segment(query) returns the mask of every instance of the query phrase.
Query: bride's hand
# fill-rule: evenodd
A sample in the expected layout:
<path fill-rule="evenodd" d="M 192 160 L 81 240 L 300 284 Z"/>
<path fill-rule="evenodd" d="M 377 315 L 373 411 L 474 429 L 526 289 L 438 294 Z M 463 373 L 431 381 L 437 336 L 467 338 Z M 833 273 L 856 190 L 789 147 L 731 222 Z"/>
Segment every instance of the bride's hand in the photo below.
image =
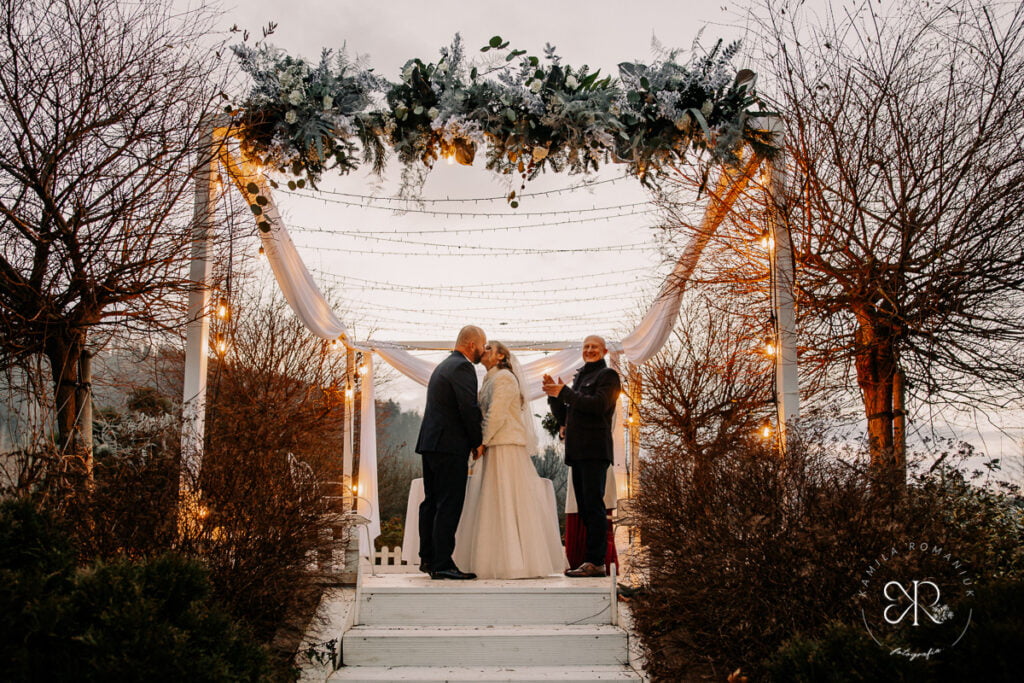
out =
<path fill-rule="evenodd" d="M 482 444 L 473 450 L 473 460 L 477 460 L 484 455 L 485 448 Z"/>

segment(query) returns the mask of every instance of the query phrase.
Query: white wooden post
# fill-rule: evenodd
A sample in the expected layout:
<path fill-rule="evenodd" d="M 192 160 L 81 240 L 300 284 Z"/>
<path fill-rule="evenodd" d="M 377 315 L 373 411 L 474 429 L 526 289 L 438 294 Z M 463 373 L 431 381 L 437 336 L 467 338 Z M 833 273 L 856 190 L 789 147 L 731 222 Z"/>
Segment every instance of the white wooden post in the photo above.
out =
<path fill-rule="evenodd" d="M 786 172 L 782 121 L 776 116 L 766 120 L 768 130 L 772 132 L 774 145 L 780 150 L 773 159 L 766 162 L 767 189 L 770 205 L 768 214 L 771 240 L 771 255 L 775 275 L 772 294 L 775 303 L 776 345 L 776 402 L 780 442 L 784 449 L 788 442 L 787 425 L 798 419 L 800 414 L 795 311 L 795 272 L 786 201 Z"/>
<path fill-rule="evenodd" d="M 194 201 L 194 221 L 192 229 L 192 249 L 188 317 L 186 336 L 182 421 L 180 483 L 179 491 L 183 494 L 192 490 L 198 479 L 203 453 L 209 337 L 209 316 L 211 260 L 210 256 L 216 198 L 213 192 L 216 159 L 213 153 L 214 125 L 213 121 L 204 121 L 199 155 L 207 155 L 196 174 Z"/>

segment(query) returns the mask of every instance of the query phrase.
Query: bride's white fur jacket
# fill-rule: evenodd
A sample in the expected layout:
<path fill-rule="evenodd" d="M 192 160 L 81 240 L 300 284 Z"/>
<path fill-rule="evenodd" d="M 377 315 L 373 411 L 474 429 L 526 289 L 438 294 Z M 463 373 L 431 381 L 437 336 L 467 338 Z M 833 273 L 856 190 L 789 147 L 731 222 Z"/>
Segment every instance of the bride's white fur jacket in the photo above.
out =
<path fill-rule="evenodd" d="M 512 445 L 526 446 L 527 433 L 522 421 L 522 410 L 520 390 L 517 379 L 511 371 L 494 366 L 488 371 L 483 380 L 478 400 L 483 416 L 483 446 Z"/>

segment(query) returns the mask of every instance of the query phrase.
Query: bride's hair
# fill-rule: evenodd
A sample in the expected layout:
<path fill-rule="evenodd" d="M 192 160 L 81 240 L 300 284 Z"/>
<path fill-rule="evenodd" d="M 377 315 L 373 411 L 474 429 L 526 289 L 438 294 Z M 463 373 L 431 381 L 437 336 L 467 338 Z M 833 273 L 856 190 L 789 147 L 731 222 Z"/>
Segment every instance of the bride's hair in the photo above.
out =
<path fill-rule="evenodd" d="M 518 360 L 511 352 L 506 345 L 498 341 L 490 340 L 488 344 L 493 352 L 499 357 L 496 367 L 508 370 L 514 375 L 519 386 L 520 394 L 521 415 L 523 424 L 527 435 L 526 442 L 527 453 L 531 455 L 537 453 L 538 443 L 532 415 L 529 409 L 530 404 L 526 397 L 525 387 L 525 374 Z"/>
<path fill-rule="evenodd" d="M 504 344 L 498 341 L 490 341 L 489 344 L 498 357 L 497 367 L 503 369 L 512 370 L 511 352 L 509 350 Z"/>

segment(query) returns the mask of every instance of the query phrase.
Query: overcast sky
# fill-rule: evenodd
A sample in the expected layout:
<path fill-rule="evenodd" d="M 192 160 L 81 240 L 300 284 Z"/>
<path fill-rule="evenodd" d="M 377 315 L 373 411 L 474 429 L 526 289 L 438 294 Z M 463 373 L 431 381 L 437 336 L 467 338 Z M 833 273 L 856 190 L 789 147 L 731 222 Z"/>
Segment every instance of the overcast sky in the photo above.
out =
<path fill-rule="evenodd" d="M 342 316 L 358 339 L 447 340 L 466 322 L 481 324 L 493 339 L 547 341 L 574 340 L 595 332 L 615 340 L 628 333 L 651 299 L 675 254 L 659 249 L 656 239 L 658 218 L 636 180 L 621 177 L 624 170 L 613 165 L 591 180 L 603 181 L 588 189 L 527 198 L 516 211 L 503 200 L 464 202 L 447 200 L 501 197 L 509 191 L 508 181 L 485 170 L 480 160 L 475 167 L 438 165 L 424 184 L 421 206 L 382 200 L 397 193 L 401 169 L 393 164 L 382 179 L 361 171 L 343 177 L 328 173 L 319 198 L 277 195 L 285 220 L 318 282 L 343 302 Z M 234 23 L 259 38 L 261 27 L 273 20 L 278 28 L 268 41 L 290 53 L 315 60 L 323 48 L 345 48 L 350 56 L 360 56 L 379 74 L 394 81 L 408 58 L 436 61 L 439 49 L 460 32 L 471 60 L 492 35 L 500 35 L 515 47 L 540 56 L 546 43 L 555 45 L 564 63 L 590 66 L 614 75 L 620 61 L 653 62 L 652 38 L 669 48 L 681 48 L 684 59 L 698 35 L 705 49 L 719 39 L 731 40 L 747 36 L 749 2 L 718 2 L 589 0 L 585 2 L 555 0 L 383 2 L 320 0 L 253 0 L 233 6 L 228 0 L 224 28 Z M 583 181 L 580 176 L 547 174 L 527 185 L 526 194 L 575 187 Z M 422 392 L 407 382 L 396 382 L 388 391 L 406 406 L 421 409 Z M 734 65 L 758 69 L 751 52 L 742 52 Z M 549 252 L 586 246 L 598 248 L 587 254 Z M 822 15 L 825 0 L 810 0 L 804 5 Z M 388 210 L 401 207 L 419 209 L 405 213 Z M 860 2 L 834 2 L 840 9 Z M 524 255 L 508 249 L 538 251 Z"/>
<path fill-rule="evenodd" d="M 382 201 L 397 192 L 401 169 L 393 164 L 383 179 L 362 171 L 343 177 L 328 173 L 320 197 L 277 195 L 286 222 L 318 282 L 343 302 L 342 316 L 358 339 L 447 340 L 465 323 L 481 324 L 493 339 L 569 342 L 595 332 L 616 340 L 629 332 L 656 292 L 674 254 L 660 249 L 655 238 L 659 217 L 640 184 L 614 165 L 592 178 L 547 174 L 526 185 L 527 196 L 516 211 L 501 198 L 511 189 L 507 179 L 493 175 L 479 160 L 474 168 L 439 164 L 426 180 L 420 205 Z M 669 48 L 681 48 L 685 59 L 703 27 L 701 44 L 709 48 L 719 38 L 733 40 L 744 35 L 743 9 L 735 5 L 657 0 L 629 3 L 595 0 L 580 2 L 523 0 L 507 3 L 477 1 L 385 2 L 306 0 L 254 0 L 228 8 L 224 28 L 234 23 L 257 38 L 268 21 L 278 25 L 269 42 L 295 55 L 316 59 L 322 48 L 343 48 L 389 80 L 396 80 L 404 63 L 413 57 L 436 62 L 438 50 L 460 32 L 470 60 L 482 57 L 478 49 L 499 34 L 514 46 L 540 56 L 547 42 L 556 46 L 564 63 L 589 66 L 615 75 L 620 61 L 653 62 L 652 38 Z M 400 382 L 394 390 L 400 401 L 417 403 L 420 393 Z M 528 194 L 577 187 L 585 180 L 601 181 L 586 189 L 532 197 Z M 557 251 L 590 248 L 590 253 Z M 488 199 L 463 203 L 447 199 Z"/>

